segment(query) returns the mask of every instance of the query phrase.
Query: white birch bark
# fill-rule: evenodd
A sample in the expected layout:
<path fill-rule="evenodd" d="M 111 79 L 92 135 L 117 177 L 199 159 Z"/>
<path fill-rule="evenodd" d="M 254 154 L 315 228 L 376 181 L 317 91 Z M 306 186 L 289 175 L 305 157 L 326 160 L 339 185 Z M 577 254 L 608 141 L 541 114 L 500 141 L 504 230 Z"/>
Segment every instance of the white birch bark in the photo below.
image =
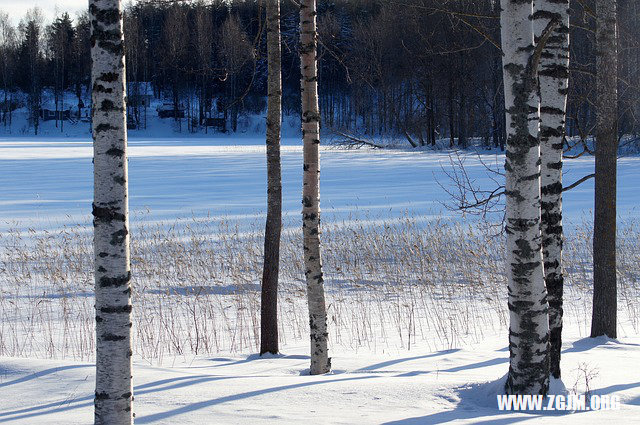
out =
<path fill-rule="evenodd" d="M 126 152 L 127 140 L 126 125 L 124 42 L 121 0 L 90 0 L 92 72 L 92 130 L 94 142 L 94 201 L 93 205 L 94 227 L 96 335 L 96 363 L 95 424 L 129 424 L 133 422 L 132 403 L 133 398 L 131 356 L 131 278 L 129 245 L 127 157 Z"/>
<path fill-rule="evenodd" d="M 310 371 L 312 375 L 330 372 L 331 364 L 328 355 L 328 332 L 319 233 L 320 235 L 319 178 L 320 171 L 319 152 L 320 137 L 319 130 L 319 121 L 320 117 L 318 99 L 317 54 L 316 0 L 300 0 L 300 50 L 301 72 L 302 122 L 303 149 L 303 236 L 305 274 L 306 278 L 310 329 L 310 346 L 311 362 Z"/>
<path fill-rule="evenodd" d="M 556 378 L 560 378 L 561 337 L 563 318 L 563 266 L 562 259 L 563 237 L 562 212 L 562 161 L 567 99 L 569 80 L 569 0 L 534 0 L 534 22 L 536 38 L 539 38 L 552 21 L 557 22 L 552 33 L 546 40 L 541 52 L 538 73 L 540 88 L 540 134 L 541 156 L 541 224 L 545 282 L 548 294 L 550 335 L 550 373 Z"/>
<path fill-rule="evenodd" d="M 509 346 L 510 350 L 510 367 L 504 390 L 509 394 L 547 394 L 549 379 L 548 346 L 549 329 L 547 295 L 544 281 L 540 226 L 540 149 L 538 137 L 539 117 L 539 99 L 537 92 L 535 47 L 532 18 L 533 12 L 532 0 L 501 0 L 501 24 L 507 134 L 506 171 L 506 218 L 507 250 L 506 255 L 510 318 Z"/>

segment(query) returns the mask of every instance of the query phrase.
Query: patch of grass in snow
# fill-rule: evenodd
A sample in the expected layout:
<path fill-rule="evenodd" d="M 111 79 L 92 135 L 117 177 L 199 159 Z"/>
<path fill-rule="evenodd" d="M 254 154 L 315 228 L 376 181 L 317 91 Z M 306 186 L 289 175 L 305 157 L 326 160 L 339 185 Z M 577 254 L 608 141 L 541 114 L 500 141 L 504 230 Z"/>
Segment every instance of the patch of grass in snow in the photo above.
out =
<path fill-rule="evenodd" d="M 480 224 L 468 225 L 438 220 L 424 223 L 407 216 L 378 222 L 351 217 L 349 223 L 326 224 L 322 236 L 331 346 L 380 352 L 392 349 L 410 350 L 417 346 L 431 350 L 451 349 L 506 329 L 508 320 L 502 237 L 495 235 L 495 227 Z M 160 362 L 165 356 L 226 353 L 250 353 L 259 350 L 260 277 L 262 273 L 262 222 L 255 222 L 248 232 L 232 221 L 209 218 L 194 218 L 187 221 L 148 224 L 141 220 L 132 222 L 132 264 L 134 280 L 134 340 L 136 356 Z M 88 223 L 51 232 L 11 231 L 0 236 L 0 355 L 90 360 L 94 354 L 93 253 Z M 297 220 L 286 224 L 282 242 L 280 303 L 280 333 L 283 345 L 308 343 L 308 325 L 300 234 Z M 591 297 L 591 227 L 586 224 L 568 236 L 565 246 L 566 273 L 565 318 L 588 334 Z M 618 260 L 619 291 L 621 314 L 627 319 L 620 325 L 638 331 L 640 315 L 640 234 L 634 220 L 620 228 Z"/>

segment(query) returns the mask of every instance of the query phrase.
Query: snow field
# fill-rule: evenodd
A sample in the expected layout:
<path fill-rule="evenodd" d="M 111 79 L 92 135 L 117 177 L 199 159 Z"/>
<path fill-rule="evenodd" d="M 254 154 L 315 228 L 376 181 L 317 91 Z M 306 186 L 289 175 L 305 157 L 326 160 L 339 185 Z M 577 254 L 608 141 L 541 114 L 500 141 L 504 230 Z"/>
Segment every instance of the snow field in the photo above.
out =
<path fill-rule="evenodd" d="M 453 350 L 433 351 L 417 348 L 411 351 L 375 354 L 361 352 L 333 353 L 333 362 L 338 365 L 332 374 L 318 376 L 304 375 L 308 363 L 307 346 L 289 346 L 283 356 L 260 359 L 253 356 L 202 356 L 178 359 L 165 366 L 158 366 L 139 361 L 134 363 L 136 424 L 235 424 L 258 423 L 298 424 L 302 422 L 329 424 L 435 424 L 446 423 L 509 424 L 523 421 L 545 424 L 597 424 L 613 421 L 623 424 L 637 423 L 640 411 L 640 384 L 635 373 L 640 346 L 640 337 L 625 337 L 623 342 L 587 338 L 579 339 L 570 327 L 567 331 L 563 353 L 563 380 L 567 390 L 602 395 L 620 395 L 621 410 L 580 412 L 514 412 L 498 411 L 495 398 L 508 367 L 508 353 L 505 333 Z M 0 373 L 3 398 L 0 419 L 2 423 L 43 424 L 85 424 L 91 422 L 93 406 L 93 364 L 85 362 L 2 357 Z M 563 386 L 556 383 L 554 388 L 564 394 Z"/>
<path fill-rule="evenodd" d="M 435 180 L 447 184 L 442 170 L 449 164 L 448 154 L 400 151 L 323 151 L 322 191 L 324 262 L 334 374 L 320 377 L 304 376 L 308 363 L 308 331 L 299 230 L 301 148 L 290 142 L 283 150 L 285 229 L 283 240 L 280 309 L 283 358 L 260 359 L 250 356 L 257 351 L 259 324 L 259 284 L 265 192 L 264 150 L 256 141 L 234 146 L 227 141 L 161 142 L 135 141 L 131 143 L 132 264 L 134 273 L 134 301 L 136 413 L 138 423 L 224 423 L 312 421 L 316 423 L 441 423 L 447 421 L 505 423 L 529 419 L 544 423 L 599 422 L 611 419 L 627 423 L 637 416 L 640 394 L 635 368 L 640 351 L 639 254 L 637 194 L 638 157 L 620 161 L 620 341 L 586 340 L 590 320 L 591 242 L 590 214 L 592 182 L 567 193 L 564 204 L 567 212 L 564 384 L 571 390 L 621 394 L 624 403 L 620 412 L 593 412 L 570 415 L 546 415 L 498 412 L 492 397 L 508 367 L 506 286 L 503 274 L 503 244 L 494 227 L 464 220 L 441 207 L 447 200 Z M 94 328 L 91 226 L 87 215 L 91 201 L 91 146 L 83 140 L 40 142 L 0 140 L 0 227 L 0 356 L 0 386 L 7 395 L 0 406 L 0 423 L 87 423 L 92 416 L 93 371 L 91 367 Z M 567 162 L 567 182 L 576 180 L 594 168 L 590 158 Z M 478 185 L 490 183 L 478 158 L 469 155 L 464 161 Z M 484 156 L 483 162 L 501 162 L 493 156 Z"/>

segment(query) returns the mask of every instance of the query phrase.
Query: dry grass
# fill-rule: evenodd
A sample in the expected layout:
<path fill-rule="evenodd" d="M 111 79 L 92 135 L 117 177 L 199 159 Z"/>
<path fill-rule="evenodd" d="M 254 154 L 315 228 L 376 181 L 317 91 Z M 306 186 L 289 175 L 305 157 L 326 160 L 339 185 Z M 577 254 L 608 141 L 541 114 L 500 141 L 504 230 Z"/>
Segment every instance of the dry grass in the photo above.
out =
<path fill-rule="evenodd" d="M 467 226 L 439 220 L 425 223 L 406 217 L 379 221 L 352 217 L 348 221 L 325 225 L 323 237 L 331 345 L 350 350 L 410 349 L 417 345 L 431 349 L 452 348 L 468 341 L 480 341 L 485 334 L 503 331 L 507 326 L 506 289 L 502 240 L 491 226 Z M 223 220 L 204 218 L 172 223 L 147 224 L 142 220 L 133 222 L 132 263 L 134 278 L 134 324 L 136 356 L 159 362 L 166 356 L 256 351 L 259 343 L 259 280 L 262 264 L 262 222 L 248 226 Z M 94 349 L 94 328 L 91 229 L 88 223 L 52 232 L 12 231 L 0 236 L 0 355 L 82 359 L 91 360 Z M 284 344 L 307 343 L 308 330 L 300 237 L 297 220 L 288 220 L 282 246 L 280 309 L 281 338 Z M 575 321 L 586 334 L 590 320 L 591 230 L 586 224 L 570 235 L 566 245 L 566 321 Z M 637 332 L 639 325 L 640 236 L 635 221 L 621 225 L 619 255 L 620 305 L 627 325 Z"/>

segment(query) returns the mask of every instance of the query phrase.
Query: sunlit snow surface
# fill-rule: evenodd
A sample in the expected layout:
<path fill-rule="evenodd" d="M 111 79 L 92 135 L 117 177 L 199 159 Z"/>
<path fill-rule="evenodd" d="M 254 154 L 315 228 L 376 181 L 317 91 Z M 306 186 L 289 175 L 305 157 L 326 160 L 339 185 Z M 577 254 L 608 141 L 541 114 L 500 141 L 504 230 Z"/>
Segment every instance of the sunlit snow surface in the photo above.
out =
<path fill-rule="evenodd" d="M 132 139 L 129 144 L 130 207 L 135 216 L 151 221 L 210 215 L 221 216 L 231 220 L 252 220 L 264 214 L 266 199 L 266 177 L 265 150 L 261 139 L 251 138 L 239 139 L 237 144 L 225 139 L 209 139 L 158 141 Z M 378 218 L 406 214 L 428 217 L 442 214 L 454 218 L 461 217 L 442 206 L 452 201 L 440 185 L 451 186 L 452 182 L 446 173 L 451 172 L 451 153 L 402 150 L 341 150 L 326 147 L 321 154 L 321 206 L 328 218 L 344 219 L 354 213 Z M 39 141 L 0 138 L 0 231 L 17 222 L 34 227 L 53 227 L 87 221 L 90 213 L 92 194 L 92 145 L 83 139 Z M 290 217 L 296 217 L 300 210 L 302 163 L 302 149 L 297 139 L 284 139 L 282 152 L 284 212 Z M 623 220 L 640 214 L 637 206 L 640 170 L 640 157 L 621 159 L 619 166 L 619 215 Z M 565 193 L 564 209 L 566 222 L 570 226 L 589 218 L 593 204 L 593 180 Z M 481 158 L 472 154 L 463 155 L 465 167 L 475 185 L 484 189 L 492 189 L 496 187 L 483 163 L 501 172 L 504 157 L 498 153 L 484 153 Z M 569 184 L 593 172 L 593 157 L 587 157 L 565 162 L 565 183 Z"/>
<path fill-rule="evenodd" d="M 582 412 L 501 412 L 496 407 L 495 394 L 508 367 L 508 353 L 504 335 L 466 348 L 429 352 L 419 348 L 409 352 L 374 355 L 367 353 L 334 356 L 335 371 L 327 375 L 311 377 L 304 373 L 309 364 L 304 347 L 291 348 L 281 357 L 262 359 L 252 356 L 182 358 L 159 367 L 137 362 L 134 367 L 135 393 L 134 409 L 137 424 L 362 424 L 428 425 L 445 423 L 492 424 L 530 423 L 535 424 L 635 424 L 640 416 L 640 384 L 637 371 L 637 360 L 640 353 L 640 338 L 627 338 L 624 343 L 603 339 L 575 339 L 575 335 L 564 345 L 563 380 L 569 390 L 576 382 L 580 392 L 585 390 L 581 368 L 598 373 L 589 383 L 592 394 L 621 396 L 621 410 Z M 86 424 L 92 422 L 94 365 L 88 363 L 12 358 L 0 358 L 0 386 L 3 396 L 0 402 L 0 423 L 41 424 Z"/>

